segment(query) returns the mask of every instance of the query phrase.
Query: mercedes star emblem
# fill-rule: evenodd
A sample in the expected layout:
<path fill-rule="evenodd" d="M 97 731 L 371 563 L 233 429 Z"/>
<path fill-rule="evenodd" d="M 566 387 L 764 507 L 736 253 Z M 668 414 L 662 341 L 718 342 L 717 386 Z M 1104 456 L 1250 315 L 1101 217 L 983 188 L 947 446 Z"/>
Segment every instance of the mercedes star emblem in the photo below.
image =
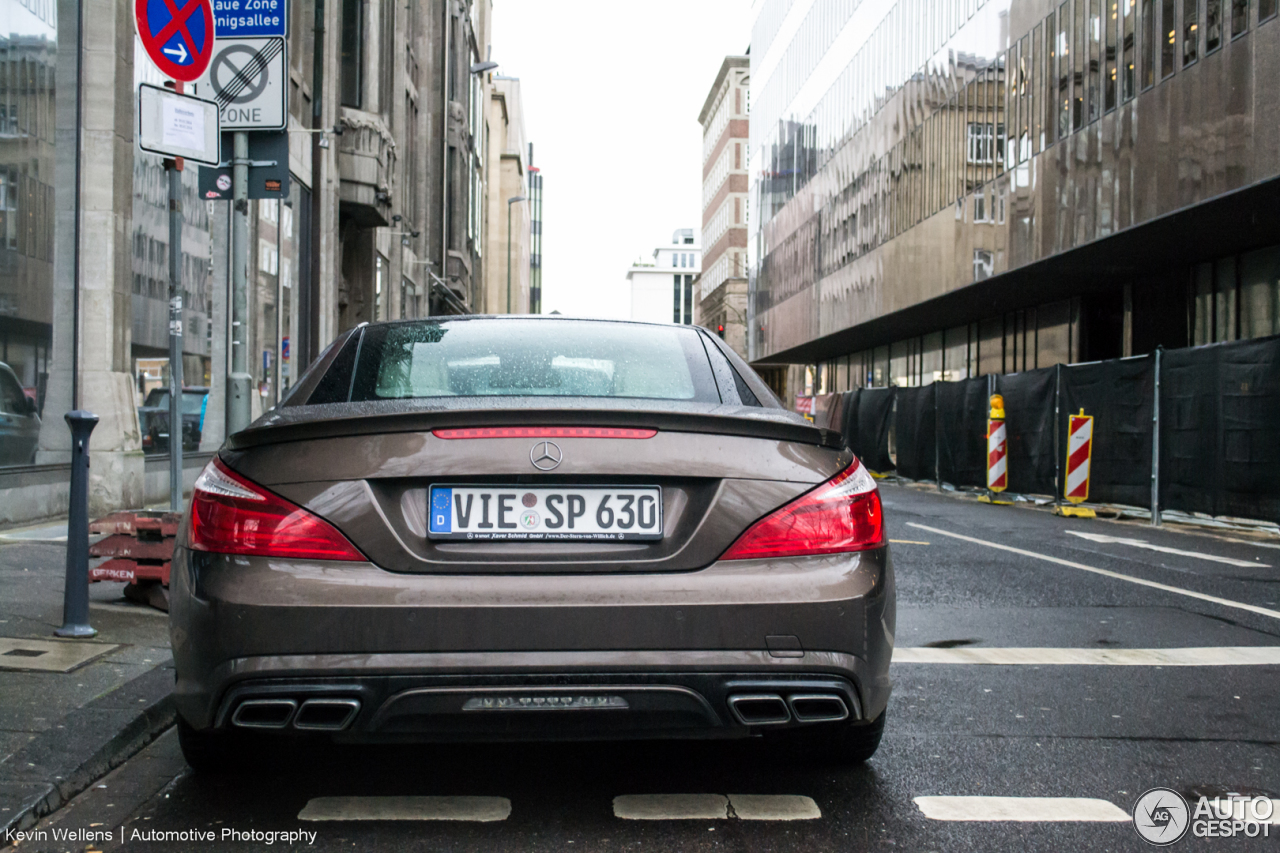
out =
<path fill-rule="evenodd" d="M 554 469 L 561 463 L 563 456 L 561 449 L 556 443 L 549 441 L 543 441 L 534 445 L 530 452 L 530 459 L 533 465 L 540 470 L 547 471 Z"/>

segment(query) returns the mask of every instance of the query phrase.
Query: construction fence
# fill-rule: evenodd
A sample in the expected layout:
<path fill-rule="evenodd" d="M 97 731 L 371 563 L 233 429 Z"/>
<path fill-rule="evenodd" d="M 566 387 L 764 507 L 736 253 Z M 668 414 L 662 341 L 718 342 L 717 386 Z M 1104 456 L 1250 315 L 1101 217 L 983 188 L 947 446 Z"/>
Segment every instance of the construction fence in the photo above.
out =
<path fill-rule="evenodd" d="M 912 387 L 864 388 L 818 398 L 814 409 L 817 424 L 841 431 L 852 449 L 871 471 L 965 487 L 986 486 L 986 434 L 990 395 L 1001 394 L 1005 400 L 1009 493 L 1062 497 L 1069 415 L 1081 412 L 1094 417 L 1089 501 L 1151 508 L 1153 494 L 1158 494 L 1158 509 L 1280 522 L 1280 336 L 1234 342 L 1154 352 L 1145 356 L 1049 368 Z"/>

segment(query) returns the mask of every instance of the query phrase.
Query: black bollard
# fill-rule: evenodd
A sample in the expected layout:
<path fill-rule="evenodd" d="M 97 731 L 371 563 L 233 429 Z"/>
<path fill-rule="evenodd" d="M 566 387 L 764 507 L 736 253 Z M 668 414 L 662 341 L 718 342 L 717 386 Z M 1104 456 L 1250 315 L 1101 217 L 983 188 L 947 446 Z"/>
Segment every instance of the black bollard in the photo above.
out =
<path fill-rule="evenodd" d="M 97 415 L 81 410 L 74 410 L 64 416 L 71 429 L 73 444 L 70 487 L 64 599 L 64 625 L 55 631 L 56 636 L 68 638 L 87 638 L 95 636 L 98 632 L 89 625 L 88 570 L 88 508 L 87 504 L 89 461 L 89 437 L 99 420 Z"/>

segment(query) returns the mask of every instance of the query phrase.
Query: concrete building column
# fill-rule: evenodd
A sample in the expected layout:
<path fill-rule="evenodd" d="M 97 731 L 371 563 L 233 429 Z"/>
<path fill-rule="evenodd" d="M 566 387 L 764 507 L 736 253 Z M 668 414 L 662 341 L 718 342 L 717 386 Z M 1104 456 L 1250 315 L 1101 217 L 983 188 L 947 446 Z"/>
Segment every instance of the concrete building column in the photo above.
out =
<path fill-rule="evenodd" d="M 212 325 L 210 352 L 210 388 L 199 450 L 205 452 L 217 450 L 226 438 L 225 427 L 226 384 L 229 344 L 228 327 L 228 285 L 230 269 L 230 214 L 232 202 L 213 202 L 209 225 L 211 244 L 211 272 L 210 281 L 211 303 L 210 321 Z"/>
<path fill-rule="evenodd" d="M 144 503 L 144 463 L 131 364 L 131 220 L 134 153 L 133 128 L 134 113 L 132 5 L 108 0 L 84 0 L 83 134 L 81 168 L 79 407 L 97 413 L 101 421 L 92 434 L 89 505 L 91 517 L 122 507 L 138 507 Z M 56 130 L 56 222 L 54 276 L 53 340 L 48 391 L 37 460 L 44 463 L 71 461 L 71 437 L 62 415 L 72 408 L 72 362 L 75 234 L 76 100 L 78 4 L 75 0 L 59 0 Z"/>

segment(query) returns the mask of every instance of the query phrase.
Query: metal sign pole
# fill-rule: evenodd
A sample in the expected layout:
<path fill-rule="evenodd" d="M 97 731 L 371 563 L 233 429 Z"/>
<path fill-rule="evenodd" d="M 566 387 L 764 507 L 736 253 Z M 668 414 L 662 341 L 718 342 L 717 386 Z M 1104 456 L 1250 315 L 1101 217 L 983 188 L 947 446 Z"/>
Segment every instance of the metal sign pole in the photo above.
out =
<path fill-rule="evenodd" d="M 56 636 L 67 638 L 91 638 L 98 632 L 89 625 L 88 565 L 88 506 L 89 442 L 91 433 L 98 422 L 98 416 L 87 411 L 73 410 L 64 416 L 70 428 L 73 441 L 69 505 L 63 625 L 54 632 Z"/>
<path fill-rule="evenodd" d="M 232 181 L 233 185 L 232 218 L 232 326 L 231 370 L 228 380 L 228 436 L 247 427 L 251 420 L 250 398 L 252 377 L 248 372 L 247 348 L 248 344 L 248 310 L 247 287 L 248 243 L 248 137 L 246 132 L 237 130 L 233 135 Z"/>
<path fill-rule="evenodd" d="M 181 158 L 167 159 L 169 214 L 168 218 L 169 260 L 169 347 L 170 371 L 169 436 L 170 511 L 176 513 L 182 512 L 183 492 L 183 428 L 182 403 L 184 381 L 182 356 L 183 346 L 182 248 L 181 241 L 183 218 L 181 195 L 181 174 L 183 164 Z M 176 83 L 175 90 L 181 93 L 181 83 Z"/>
<path fill-rule="evenodd" d="M 1152 434 L 1151 515 L 1151 526 L 1156 527 L 1161 526 L 1161 520 L 1159 504 L 1160 412 L 1160 372 L 1162 348 L 1158 346 L 1154 353 L 1154 381 Z"/>

